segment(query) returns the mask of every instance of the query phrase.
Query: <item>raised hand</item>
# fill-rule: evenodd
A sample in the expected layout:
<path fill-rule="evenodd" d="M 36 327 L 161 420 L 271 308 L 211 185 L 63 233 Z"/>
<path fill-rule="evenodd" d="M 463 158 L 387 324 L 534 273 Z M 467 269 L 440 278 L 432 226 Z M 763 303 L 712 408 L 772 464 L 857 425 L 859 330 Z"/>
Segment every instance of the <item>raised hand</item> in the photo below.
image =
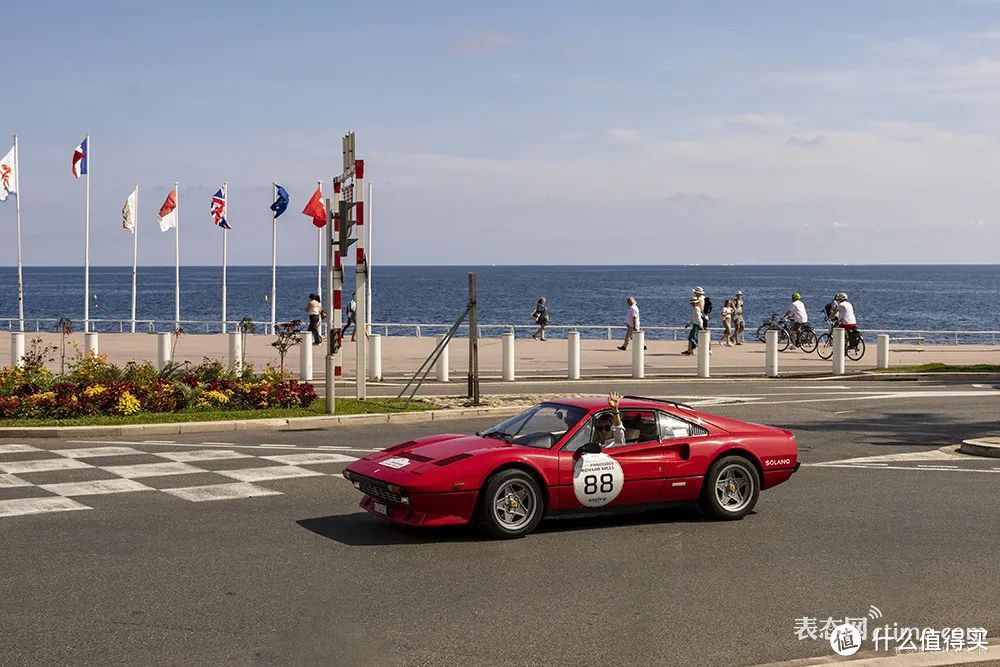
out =
<path fill-rule="evenodd" d="M 621 395 L 616 392 L 610 392 L 608 396 L 608 404 L 611 409 L 617 412 L 618 411 L 619 403 L 621 399 Z"/>

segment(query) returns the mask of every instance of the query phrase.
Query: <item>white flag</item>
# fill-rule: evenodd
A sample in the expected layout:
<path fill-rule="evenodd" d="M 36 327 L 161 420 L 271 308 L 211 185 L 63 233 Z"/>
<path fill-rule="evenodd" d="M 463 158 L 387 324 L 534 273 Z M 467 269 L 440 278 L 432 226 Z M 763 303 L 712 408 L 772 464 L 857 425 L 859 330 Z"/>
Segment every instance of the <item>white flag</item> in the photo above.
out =
<path fill-rule="evenodd" d="M 8 153 L 0 162 L 0 202 L 6 201 L 8 195 L 16 196 L 15 186 L 16 180 L 16 170 L 17 166 L 15 160 L 14 147 Z"/>
<path fill-rule="evenodd" d="M 137 185 L 125 202 L 122 209 L 122 228 L 134 234 L 136 229 Z"/>

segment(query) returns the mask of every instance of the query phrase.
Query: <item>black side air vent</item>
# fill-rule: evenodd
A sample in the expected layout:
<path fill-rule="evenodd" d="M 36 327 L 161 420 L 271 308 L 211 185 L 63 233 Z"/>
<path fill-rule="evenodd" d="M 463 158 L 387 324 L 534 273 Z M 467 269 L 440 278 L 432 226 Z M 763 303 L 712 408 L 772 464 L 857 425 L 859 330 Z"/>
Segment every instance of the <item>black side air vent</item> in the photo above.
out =
<path fill-rule="evenodd" d="M 429 457 L 410 452 L 406 452 L 400 455 L 413 461 L 426 463 L 432 460 L 431 457 Z"/>
<path fill-rule="evenodd" d="M 390 447 L 383 450 L 385 452 L 391 452 L 413 446 L 415 443 L 415 441 L 410 441 Z"/>

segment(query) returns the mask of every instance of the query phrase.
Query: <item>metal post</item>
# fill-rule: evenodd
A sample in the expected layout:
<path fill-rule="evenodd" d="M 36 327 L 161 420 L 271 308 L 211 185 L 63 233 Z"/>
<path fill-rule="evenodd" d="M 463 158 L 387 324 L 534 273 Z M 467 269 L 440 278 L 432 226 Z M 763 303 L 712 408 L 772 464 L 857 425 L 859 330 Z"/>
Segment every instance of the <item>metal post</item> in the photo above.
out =
<path fill-rule="evenodd" d="M 99 350 L 98 333 L 94 332 L 86 332 L 84 336 L 85 340 L 85 354 L 88 356 L 95 356 L 99 354 Z"/>
<path fill-rule="evenodd" d="M 567 338 L 568 360 L 568 379 L 575 380 L 580 380 L 580 333 L 577 331 L 570 331 Z"/>
<path fill-rule="evenodd" d="M 436 379 L 440 382 L 449 382 L 449 345 L 445 345 L 438 358 L 436 364 Z M 446 337 L 445 336 L 437 336 L 437 342 L 439 346 Z"/>
<path fill-rule="evenodd" d="M 324 202 L 327 223 L 325 227 L 326 241 L 327 296 L 325 301 L 327 309 L 327 338 L 324 357 L 326 404 L 326 414 L 335 414 L 335 388 L 337 364 L 336 355 L 340 345 L 339 336 L 340 312 L 339 295 L 339 284 L 335 278 L 339 269 L 339 251 L 334 245 L 336 222 L 331 214 L 332 206 L 330 198 L 326 198 Z M 339 185 L 334 184 L 335 200 L 340 201 Z"/>
<path fill-rule="evenodd" d="M 778 336 L 778 331 L 775 329 L 768 329 L 765 334 L 766 355 L 765 368 L 765 377 L 777 377 L 779 373 L 779 366 L 777 346 Z"/>
<path fill-rule="evenodd" d="M 354 186 L 356 213 L 356 233 L 357 237 L 356 252 L 356 312 L 354 329 L 356 344 L 356 397 L 360 400 L 366 398 L 367 364 L 367 267 L 365 235 L 365 226 L 364 160 L 354 160 Z"/>
<path fill-rule="evenodd" d="M 157 367 L 161 370 L 169 364 L 172 360 L 172 333 L 159 333 L 157 336 Z"/>
<path fill-rule="evenodd" d="M 382 381 L 381 352 L 381 336 L 373 333 L 370 337 L 370 352 L 369 375 L 369 379 L 373 381 Z"/>
<path fill-rule="evenodd" d="M 469 360 L 468 383 L 468 397 L 472 399 L 472 403 L 477 406 L 480 402 L 479 372 L 478 365 L 478 342 L 479 334 L 477 320 L 477 309 L 476 276 L 473 272 L 468 274 L 469 294 Z"/>
<path fill-rule="evenodd" d="M 228 333 L 228 356 L 229 368 L 238 372 L 242 370 L 242 338 L 240 332 Z"/>
<path fill-rule="evenodd" d="M 10 349 L 11 359 L 11 365 L 19 368 L 23 367 L 25 350 L 24 343 L 24 333 L 19 331 L 11 333 L 11 345 Z"/>
<path fill-rule="evenodd" d="M 833 330 L 833 346 L 832 369 L 833 374 L 838 375 L 844 374 L 845 370 L 845 337 L 846 333 L 843 328 L 838 327 Z"/>
<path fill-rule="evenodd" d="M 697 375 L 700 378 L 710 378 L 710 352 L 711 334 L 709 330 L 703 330 L 698 333 Z"/>
<path fill-rule="evenodd" d="M 502 379 L 505 381 L 515 381 L 515 346 L 514 333 L 505 333 L 502 337 Z"/>
<path fill-rule="evenodd" d="M 881 369 L 889 369 L 889 352 L 890 338 L 888 334 L 877 334 L 877 367 Z"/>
<path fill-rule="evenodd" d="M 633 345 L 632 356 L 632 377 L 640 379 L 645 377 L 644 360 L 644 331 L 640 330 L 634 332 L 632 341 Z"/>
<path fill-rule="evenodd" d="M 312 381 L 313 377 L 313 358 L 312 341 L 311 336 L 300 336 L 299 342 L 300 352 L 299 379 L 305 381 Z"/>

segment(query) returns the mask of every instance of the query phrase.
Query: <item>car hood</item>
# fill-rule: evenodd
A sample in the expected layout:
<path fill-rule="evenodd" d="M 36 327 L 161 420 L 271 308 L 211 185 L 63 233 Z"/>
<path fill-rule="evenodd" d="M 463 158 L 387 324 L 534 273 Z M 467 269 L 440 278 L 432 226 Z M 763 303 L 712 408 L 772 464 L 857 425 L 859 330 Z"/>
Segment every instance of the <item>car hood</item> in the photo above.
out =
<path fill-rule="evenodd" d="M 514 446 L 502 440 L 472 435 L 445 434 L 414 440 L 400 444 L 366 456 L 362 459 L 377 464 L 394 459 L 406 459 L 412 462 L 401 467 L 415 470 L 421 464 L 432 464 L 439 467 L 478 454 L 501 448 L 510 448 Z"/>

